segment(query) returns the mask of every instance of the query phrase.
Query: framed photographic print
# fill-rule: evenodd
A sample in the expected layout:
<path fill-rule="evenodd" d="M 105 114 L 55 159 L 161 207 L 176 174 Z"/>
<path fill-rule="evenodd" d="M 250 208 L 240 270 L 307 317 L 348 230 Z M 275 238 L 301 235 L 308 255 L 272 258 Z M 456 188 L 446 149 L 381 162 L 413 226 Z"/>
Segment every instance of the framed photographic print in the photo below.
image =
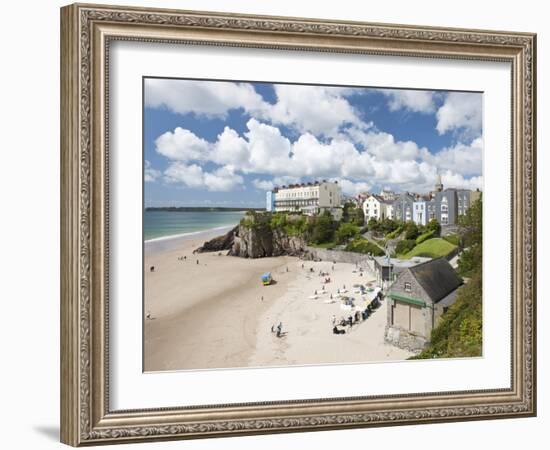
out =
<path fill-rule="evenodd" d="M 75 4 L 61 9 L 62 328 L 61 333 L 61 441 L 74 446 L 129 442 L 529 416 L 536 415 L 535 280 L 536 35 L 528 33 L 457 29 Z"/>

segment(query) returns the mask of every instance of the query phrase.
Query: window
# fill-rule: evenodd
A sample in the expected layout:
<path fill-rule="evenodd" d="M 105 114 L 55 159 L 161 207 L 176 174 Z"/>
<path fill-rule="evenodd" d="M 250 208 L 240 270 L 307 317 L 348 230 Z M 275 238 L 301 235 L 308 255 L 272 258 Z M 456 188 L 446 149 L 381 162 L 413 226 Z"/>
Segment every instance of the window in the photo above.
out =
<path fill-rule="evenodd" d="M 405 292 L 410 292 L 412 291 L 412 287 L 410 282 L 405 282 L 404 284 L 404 288 Z"/>

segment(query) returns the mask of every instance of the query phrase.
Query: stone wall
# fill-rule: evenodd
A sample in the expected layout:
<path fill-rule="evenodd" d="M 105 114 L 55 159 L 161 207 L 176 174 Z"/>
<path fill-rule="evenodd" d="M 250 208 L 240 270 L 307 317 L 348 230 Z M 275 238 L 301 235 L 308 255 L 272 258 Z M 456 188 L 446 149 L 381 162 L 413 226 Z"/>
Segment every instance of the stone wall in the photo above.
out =
<path fill-rule="evenodd" d="M 417 353 L 423 350 L 429 342 L 425 337 L 414 334 L 397 327 L 386 327 L 385 334 L 385 340 L 391 345 Z"/>
<path fill-rule="evenodd" d="M 332 261 L 343 263 L 357 264 L 374 272 L 374 261 L 369 255 L 341 250 L 334 250 L 324 249 L 308 246 L 306 246 L 306 257 L 313 260 Z"/>

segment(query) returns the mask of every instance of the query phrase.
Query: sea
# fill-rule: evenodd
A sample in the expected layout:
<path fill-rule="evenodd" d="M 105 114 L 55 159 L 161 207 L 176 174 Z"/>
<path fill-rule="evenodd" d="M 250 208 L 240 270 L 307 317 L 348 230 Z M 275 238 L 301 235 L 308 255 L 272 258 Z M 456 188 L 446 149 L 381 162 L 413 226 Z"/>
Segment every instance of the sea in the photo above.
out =
<path fill-rule="evenodd" d="M 207 232 L 219 230 L 226 230 L 233 226 L 237 225 L 246 212 L 244 211 L 185 211 L 149 211 L 145 210 L 143 220 L 143 238 L 146 243 L 190 236 L 197 235 Z"/>

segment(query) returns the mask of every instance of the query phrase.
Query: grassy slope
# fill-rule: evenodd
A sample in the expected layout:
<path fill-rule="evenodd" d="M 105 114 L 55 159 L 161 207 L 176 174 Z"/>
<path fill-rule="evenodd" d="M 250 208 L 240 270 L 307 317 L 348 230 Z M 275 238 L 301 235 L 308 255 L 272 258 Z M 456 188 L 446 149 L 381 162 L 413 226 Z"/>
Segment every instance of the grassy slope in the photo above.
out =
<path fill-rule="evenodd" d="M 404 255 L 399 255 L 403 259 L 409 259 L 416 256 L 426 256 L 430 257 L 435 258 L 448 255 L 451 252 L 457 247 L 452 244 L 441 238 L 434 238 L 425 241 L 422 243 L 416 246 L 410 251 Z"/>

